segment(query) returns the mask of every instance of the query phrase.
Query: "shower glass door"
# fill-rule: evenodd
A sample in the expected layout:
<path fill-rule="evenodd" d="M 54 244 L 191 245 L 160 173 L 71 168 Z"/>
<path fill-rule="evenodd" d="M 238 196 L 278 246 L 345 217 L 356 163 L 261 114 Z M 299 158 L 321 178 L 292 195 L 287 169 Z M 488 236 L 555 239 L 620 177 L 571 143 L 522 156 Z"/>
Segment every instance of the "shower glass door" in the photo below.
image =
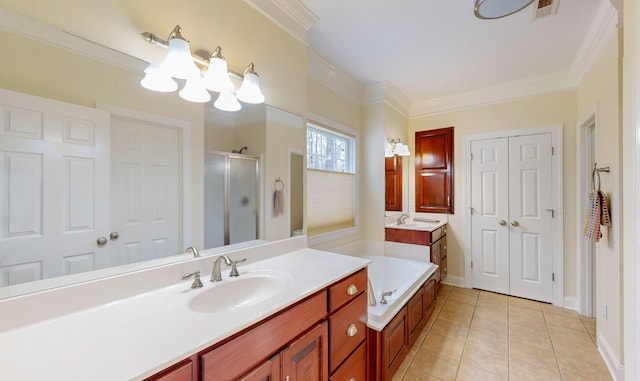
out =
<path fill-rule="evenodd" d="M 258 159 L 251 156 L 217 153 L 205 153 L 205 200 L 204 204 L 205 224 L 205 249 L 258 239 L 258 224 L 259 218 L 258 207 Z"/>

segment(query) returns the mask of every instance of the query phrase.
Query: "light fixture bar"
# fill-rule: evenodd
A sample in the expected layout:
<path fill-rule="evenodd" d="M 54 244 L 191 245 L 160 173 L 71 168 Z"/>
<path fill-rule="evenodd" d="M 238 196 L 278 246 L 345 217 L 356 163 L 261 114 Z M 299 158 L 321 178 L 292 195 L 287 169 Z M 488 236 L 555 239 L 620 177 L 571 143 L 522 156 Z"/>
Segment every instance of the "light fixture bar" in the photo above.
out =
<path fill-rule="evenodd" d="M 168 50 L 169 48 L 169 42 L 159 37 L 152 33 L 148 32 L 142 32 L 141 35 L 145 41 L 152 45 L 157 46 L 164 48 Z M 209 66 L 209 60 L 194 54 L 191 54 L 192 57 L 195 63 L 206 68 L 210 67 Z M 229 75 L 241 81 L 244 77 L 240 74 L 231 70 L 228 70 Z"/>

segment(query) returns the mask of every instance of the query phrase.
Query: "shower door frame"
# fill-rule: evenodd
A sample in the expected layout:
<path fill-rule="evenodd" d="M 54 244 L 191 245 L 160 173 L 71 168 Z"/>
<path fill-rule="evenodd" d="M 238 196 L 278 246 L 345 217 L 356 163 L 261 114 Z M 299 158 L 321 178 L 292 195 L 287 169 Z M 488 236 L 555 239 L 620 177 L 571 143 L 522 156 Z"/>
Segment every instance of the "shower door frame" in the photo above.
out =
<path fill-rule="evenodd" d="M 260 181 L 260 157 L 256 156 L 218 151 L 205 151 L 203 156 L 212 155 L 224 156 L 224 175 L 223 179 L 224 203 L 224 217 L 223 246 L 230 245 L 230 202 L 231 182 L 230 169 L 231 159 L 251 160 L 255 162 L 256 171 L 255 172 L 256 176 L 255 179 L 256 185 L 255 204 L 255 227 L 256 235 L 255 239 L 260 239 L 261 233 L 260 229 L 261 207 L 261 189 L 262 189 Z M 206 214 L 205 217 L 205 224 L 206 222 Z"/>

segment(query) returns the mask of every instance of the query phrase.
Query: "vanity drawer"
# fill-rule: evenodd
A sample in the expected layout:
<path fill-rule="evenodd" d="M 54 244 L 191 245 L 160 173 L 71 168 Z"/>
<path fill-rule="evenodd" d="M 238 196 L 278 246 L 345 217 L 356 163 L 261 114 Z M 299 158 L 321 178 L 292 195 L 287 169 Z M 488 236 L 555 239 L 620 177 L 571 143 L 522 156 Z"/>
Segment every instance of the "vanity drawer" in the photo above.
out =
<path fill-rule="evenodd" d="M 366 343 L 362 343 L 358 348 L 340 368 L 330 377 L 330 381 L 366 381 L 367 361 Z"/>
<path fill-rule="evenodd" d="M 367 325 L 367 298 L 366 293 L 361 293 L 358 297 L 342 309 L 329 318 L 329 322 L 330 356 L 329 361 L 330 373 L 337 369 L 338 367 L 366 337 Z"/>
<path fill-rule="evenodd" d="M 362 269 L 356 273 L 333 285 L 329 289 L 329 312 L 331 313 L 355 297 L 362 292 L 366 290 L 367 286 L 367 269 Z"/>

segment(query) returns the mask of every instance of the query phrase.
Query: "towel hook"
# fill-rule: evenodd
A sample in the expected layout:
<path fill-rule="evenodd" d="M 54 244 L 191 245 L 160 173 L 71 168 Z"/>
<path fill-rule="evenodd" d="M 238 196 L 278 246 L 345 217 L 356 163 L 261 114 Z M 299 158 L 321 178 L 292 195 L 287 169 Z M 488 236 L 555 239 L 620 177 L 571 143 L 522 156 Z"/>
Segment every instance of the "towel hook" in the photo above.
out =
<path fill-rule="evenodd" d="M 601 189 L 601 183 L 600 172 L 610 173 L 610 166 L 598 168 L 596 163 L 594 163 L 594 167 L 592 173 L 592 186 L 594 190 L 597 189 L 599 192 Z M 597 188 L 596 188 L 595 183 L 596 175 L 598 180 L 598 184 Z"/>
<path fill-rule="evenodd" d="M 276 191 L 283 191 L 284 189 L 285 184 L 284 183 L 279 176 L 275 181 L 275 182 L 274 186 Z"/>

